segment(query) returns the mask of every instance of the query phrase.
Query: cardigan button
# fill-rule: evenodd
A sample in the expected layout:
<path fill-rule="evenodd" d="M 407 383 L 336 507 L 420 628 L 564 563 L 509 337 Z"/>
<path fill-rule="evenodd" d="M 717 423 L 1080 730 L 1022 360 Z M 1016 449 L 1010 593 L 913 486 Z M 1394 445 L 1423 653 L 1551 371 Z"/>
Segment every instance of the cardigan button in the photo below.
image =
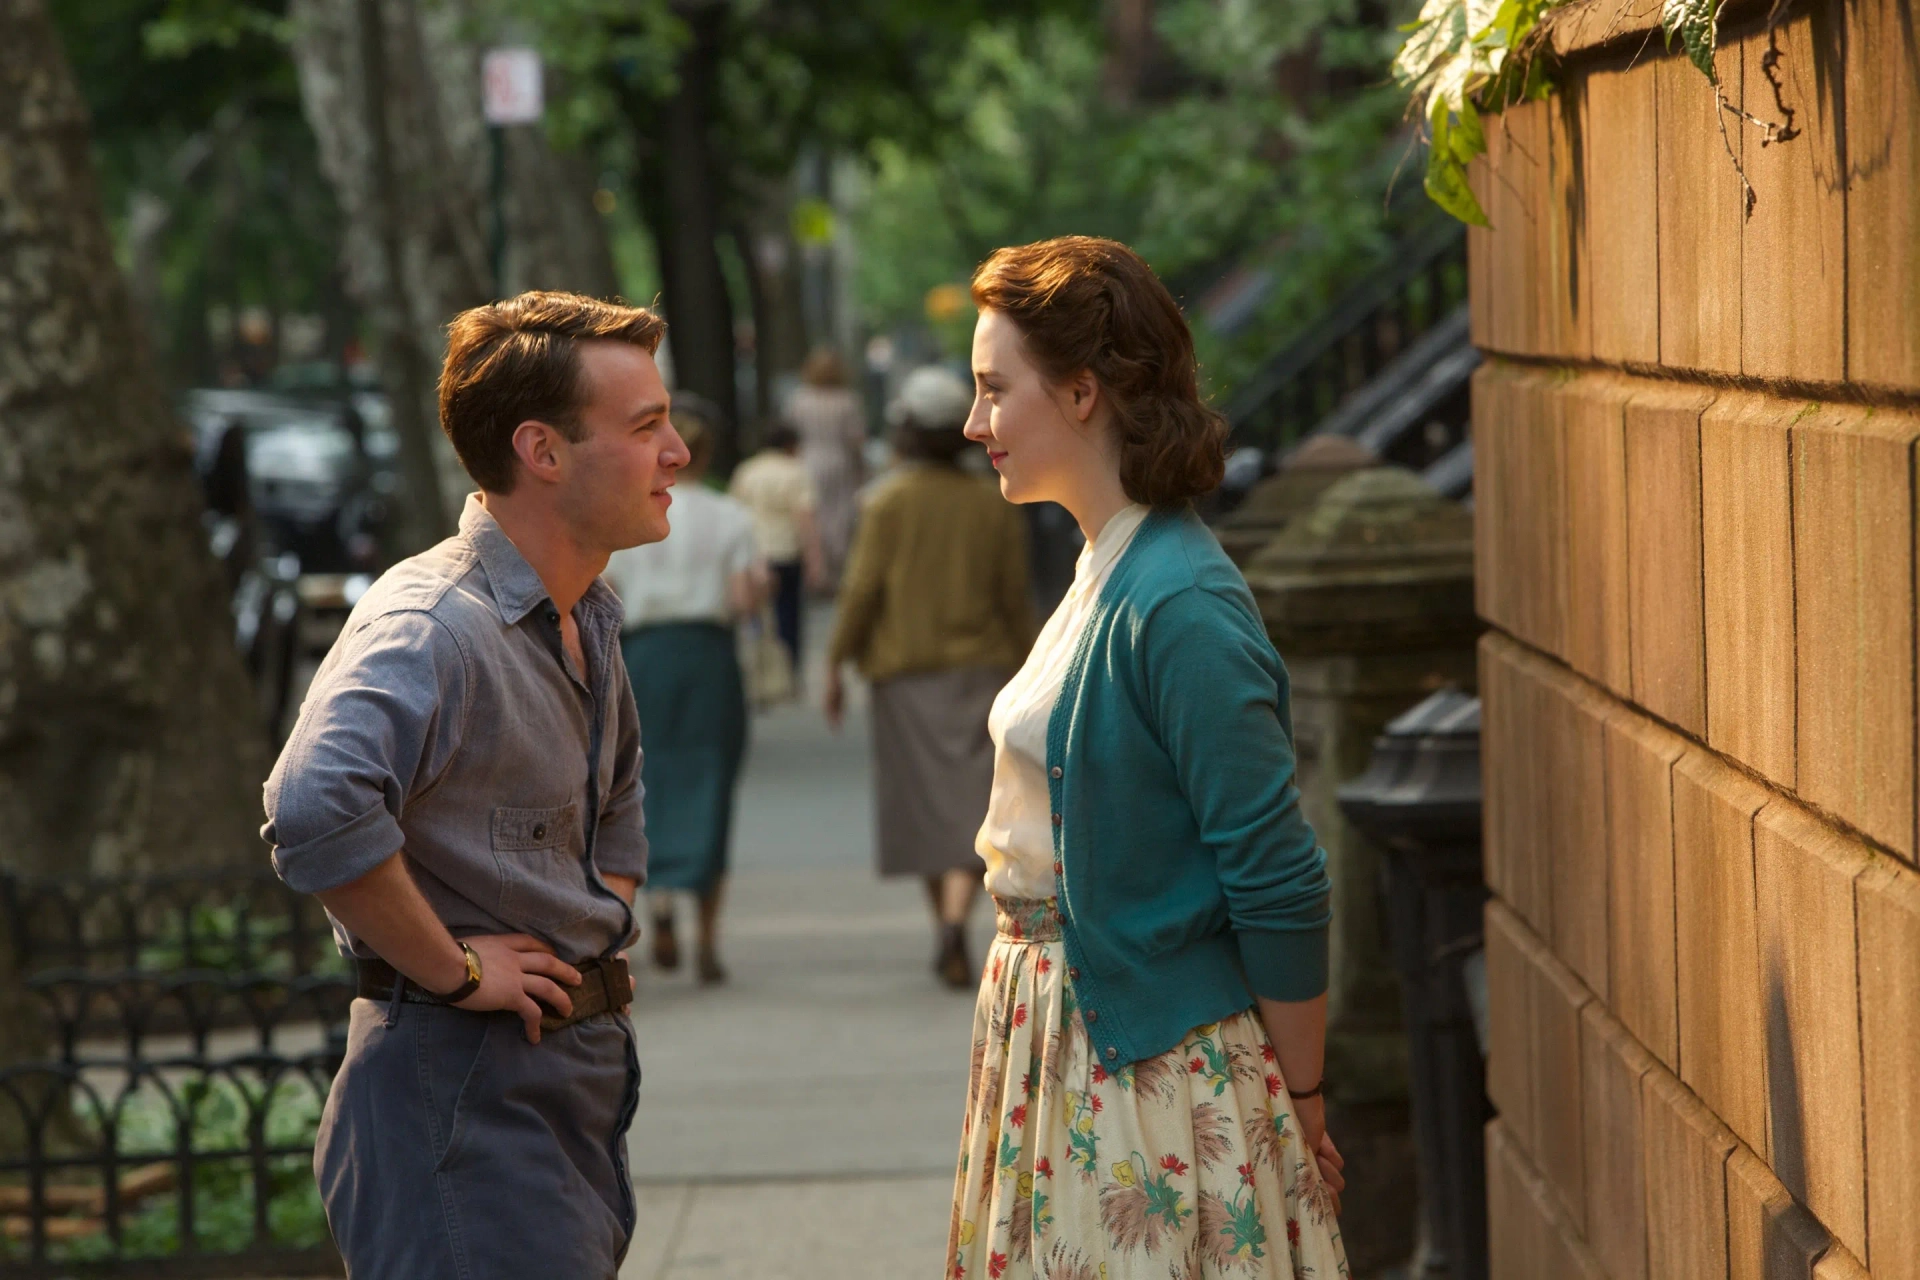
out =
<path fill-rule="evenodd" d="M 1090 1025 L 1097 1023 L 1098 1019 L 1098 1014 L 1097 1010 L 1087 1010 L 1085 1016 L 1085 1021 Z"/>
<path fill-rule="evenodd" d="M 1058 827 L 1063 824 L 1063 818 L 1058 812 L 1051 815 L 1052 826 Z"/>
<path fill-rule="evenodd" d="M 1054 766 L 1050 772 L 1052 778 L 1057 780 L 1063 777 L 1063 769 L 1059 766 Z"/>
<path fill-rule="evenodd" d="M 1068 975 L 1071 980 L 1079 980 L 1080 976 L 1080 972 L 1076 966 L 1070 966 L 1068 970 Z"/>
<path fill-rule="evenodd" d="M 1105 1051 L 1106 1058 L 1111 1061 L 1117 1058 L 1117 1048 L 1110 1046 Z"/>

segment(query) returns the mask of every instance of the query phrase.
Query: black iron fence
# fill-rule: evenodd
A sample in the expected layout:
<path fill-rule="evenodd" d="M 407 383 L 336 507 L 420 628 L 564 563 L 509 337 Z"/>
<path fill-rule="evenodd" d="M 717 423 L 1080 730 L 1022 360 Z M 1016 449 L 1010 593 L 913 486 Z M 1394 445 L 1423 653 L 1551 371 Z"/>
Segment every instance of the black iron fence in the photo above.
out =
<path fill-rule="evenodd" d="M 1438 218 L 1407 237 L 1389 262 L 1356 283 L 1294 341 L 1282 349 L 1244 384 L 1225 407 L 1235 444 L 1275 453 L 1302 438 L 1420 337 L 1440 324 L 1467 298 L 1466 243 L 1464 229 L 1451 218 Z"/>
<path fill-rule="evenodd" d="M 56 967 L 148 971 L 199 969 L 293 975 L 314 972 L 338 963 L 325 915 L 316 900 L 288 889 L 269 869 L 264 868 L 121 877 L 26 877 L 0 872 L 0 912 L 18 971 L 28 973 Z"/>
<path fill-rule="evenodd" d="M 268 877 L 237 874 L 105 882 L 0 880 L 0 901 L 26 1001 L 13 1015 L 26 1042 L 45 1046 L 37 1060 L 0 1067 L 0 1277 L 113 1276 L 290 1276 L 339 1274 L 310 1167 L 321 1105 L 342 1056 L 352 985 L 328 946 L 324 915 Z"/>

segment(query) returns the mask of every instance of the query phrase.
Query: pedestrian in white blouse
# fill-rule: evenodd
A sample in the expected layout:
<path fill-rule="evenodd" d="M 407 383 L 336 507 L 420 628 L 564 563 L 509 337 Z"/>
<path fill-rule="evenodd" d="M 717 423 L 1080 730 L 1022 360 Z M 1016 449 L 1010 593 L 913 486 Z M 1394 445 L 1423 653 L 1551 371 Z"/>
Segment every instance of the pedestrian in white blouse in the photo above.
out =
<path fill-rule="evenodd" d="M 717 949 L 717 925 L 727 864 L 735 788 L 747 741 L 748 716 L 735 639 L 735 623 L 760 609 L 770 578 L 756 548 L 752 516 L 742 504 L 702 483 L 712 456 L 714 408 L 684 393 L 675 397 L 671 413 L 692 455 L 676 485 L 672 533 L 665 541 L 613 554 L 605 575 L 625 605 L 622 648 L 640 717 L 645 814 L 650 845 L 647 888 L 653 924 L 652 955 L 657 968 L 672 970 L 680 963 L 672 903 L 675 892 L 691 893 L 698 903 L 696 974 L 704 985 L 725 980 Z"/>

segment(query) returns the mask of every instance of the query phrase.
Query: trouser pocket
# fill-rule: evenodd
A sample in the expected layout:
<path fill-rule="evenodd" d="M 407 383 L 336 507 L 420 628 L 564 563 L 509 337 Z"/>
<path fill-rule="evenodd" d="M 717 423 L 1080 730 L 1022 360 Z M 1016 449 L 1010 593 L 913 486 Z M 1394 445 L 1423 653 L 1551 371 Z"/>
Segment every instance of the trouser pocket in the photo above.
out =
<path fill-rule="evenodd" d="M 439 1006 L 409 1005 L 405 1016 L 414 1023 L 420 1084 L 424 1097 L 430 1144 L 436 1172 L 445 1170 L 457 1159 L 475 1122 L 475 1112 L 484 1113 L 486 1080 L 491 1056 L 492 1032 L 499 1018 Z"/>

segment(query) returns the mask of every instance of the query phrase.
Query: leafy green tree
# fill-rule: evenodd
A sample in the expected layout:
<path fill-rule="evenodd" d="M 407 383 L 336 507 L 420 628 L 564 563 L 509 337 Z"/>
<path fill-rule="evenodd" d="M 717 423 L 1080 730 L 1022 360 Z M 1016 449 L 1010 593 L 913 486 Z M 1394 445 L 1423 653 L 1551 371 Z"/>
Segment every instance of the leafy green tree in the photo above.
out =
<path fill-rule="evenodd" d="M 950 65 L 984 23 L 1027 24 L 1046 12 L 1089 13 L 1088 0 L 1021 0 L 1017 3 L 909 0 L 664 0 L 656 4 L 624 5 L 605 0 L 559 0 L 539 29 L 544 49 L 566 70 L 571 92 L 562 114 L 624 171 L 655 246 L 678 382 L 720 404 L 737 421 L 735 326 L 737 306 L 752 306 L 760 332 L 769 330 L 766 269 L 757 259 L 749 229 L 786 216 L 797 158 L 862 152 L 882 138 L 914 151 L 933 146 L 950 126 L 952 98 L 939 93 Z"/>
<path fill-rule="evenodd" d="M 1295 0 L 1265 5 L 1238 0 L 1177 0 L 1162 7 L 1155 27 L 1177 75 L 1175 90 L 1142 100 L 1118 101 L 1103 92 L 1111 53 L 1095 23 L 1055 16 L 1030 35 L 997 26 L 975 32 L 937 91 L 954 124 L 923 151 L 881 139 L 870 147 L 874 176 L 860 221 L 861 295 L 877 324 L 918 326 L 929 288 L 962 281 L 995 246 L 1069 233 L 1109 235 L 1135 245 L 1189 305 L 1213 385 L 1229 387 L 1388 245 L 1393 222 L 1386 196 L 1405 145 L 1402 99 L 1385 81 L 1393 40 L 1388 15 L 1350 0 Z M 1210 324 L 1204 286 L 1235 263 L 1268 281 L 1256 315 L 1216 329 Z M 941 333 L 951 351 L 964 348 L 970 313 Z"/>
<path fill-rule="evenodd" d="M 328 322 L 327 342 L 336 352 L 352 334 L 353 316 L 339 282 L 338 212 L 318 167 L 313 138 L 301 113 L 297 82 L 283 43 L 285 0 L 243 4 L 222 0 L 52 0 L 49 11 L 72 58 L 77 83 L 90 113 L 103 198 L 128 280 L 176 385 L 212 381 L 221 373 L 207 319 L 210 308 L 263 307 L 274 320 L 291 311 L 319 312 Z"/>

